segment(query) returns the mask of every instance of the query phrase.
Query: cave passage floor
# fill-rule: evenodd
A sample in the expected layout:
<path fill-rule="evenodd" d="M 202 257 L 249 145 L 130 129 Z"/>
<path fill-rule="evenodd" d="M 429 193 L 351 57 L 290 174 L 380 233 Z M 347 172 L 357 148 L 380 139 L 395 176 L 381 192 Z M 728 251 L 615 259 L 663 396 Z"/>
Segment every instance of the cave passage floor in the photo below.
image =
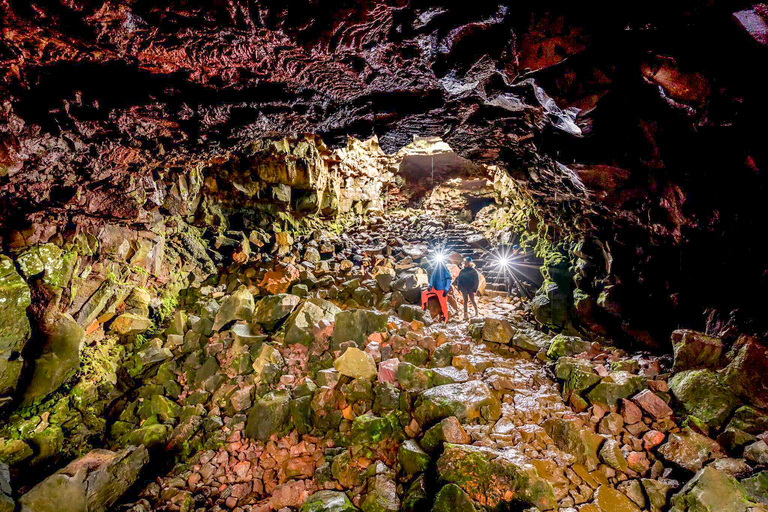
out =
<path fill-rule="evenodd" d="M 497 294 L 478 297 L 479 315 L 466 323 L 458 312 L 449 322 L 434 322 L 416 306 L 384 304 L 380 332 L 364 314 L 345 321 L 337 317 L 335 327 L 322 319 L 311 328 L 311 344 L 284 344 L 297 320 L 293 317 L 257 351 L 250 350 L 254 360 L 241 375 L 237 368 L 244 345 L 224 332 L 212 333 L 204 347 L 206 357 L 198 372 L 214 357 L 218 367 L 213 374 L 182 380 L 183 389 L 176 401 L 184 408 L 201 399 L 200 389 L 211 386 L 211 378 L 223 373 L 230 382 L 207 394 L 199 451 L 164 475 L 144 483 L 129 510 L 278 510 L 323 501 L 340 497 L 320 490 L 343 491 L 362 510 L 417 510 L 430 504 L 444 483 L 457 483 L 459 496 L 437 495 L 441 506 L 467 497 L 492 510 L 511 503 L 548 509 L 615 512 L 665 509 L 668 495 L 678 484 L 655 450 L 671 432 L 680 432 L 663 406 L 649 415 L 628 399 L 655 382 L 654 388 L 664 390 L 667 383 L 658 379 L 658 360 L 647 355 L 630 358 L 625 352 L 572 337 L 552 338 L 527 321 L 529 305 L 517 297 Z M 344 292 L 365 302 L 355 290 L 378 282 L 355 266 L 344 271 L 328 272 L 326 281 L 342 291 L 333 301 L 343 305 Z M 393 283 L 413 269 L 412 259 L 396 247 L 392 260 L 369 254 L 367 270 L 376 276 L 378 266 L 395 267 Z M 606 382 L 600 396 L 611 404 L 591 406 L 578 394 L 602 380 Z M 350 346 L 364 351 L 366 357 L 344 361 L 342 354 Z M 341 329 L 350 340 L 329 351 Z M 251 406 L 252 394 L 272 390 Z M 207 291 L 220 300 L 223 294 L 214 287 Z M 328 297 L 319 286 L 310 295 Z M 276 284 L 283 276 L 280 271 L 270 277 Z"/>

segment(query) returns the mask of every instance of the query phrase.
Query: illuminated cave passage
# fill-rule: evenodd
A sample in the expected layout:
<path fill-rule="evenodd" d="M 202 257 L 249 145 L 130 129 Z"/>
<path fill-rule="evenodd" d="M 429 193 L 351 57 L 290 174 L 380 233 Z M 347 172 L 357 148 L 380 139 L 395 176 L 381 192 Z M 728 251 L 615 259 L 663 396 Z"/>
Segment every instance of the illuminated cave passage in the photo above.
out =
<path fill-rule="evenodd" d="M 91 0 L 0 2 L 0 512 L 92 511 L 385 512 L 405 511 L 757 512 L 768 508 L 768 352 L 765 179 L 765 85 L 758 77 L 768 61 L 768 5 L 737 2 L 648 3 L 630 7 L 535 2 L 466 4 L 406 0 L 286 3 L 267 0 Z"/>

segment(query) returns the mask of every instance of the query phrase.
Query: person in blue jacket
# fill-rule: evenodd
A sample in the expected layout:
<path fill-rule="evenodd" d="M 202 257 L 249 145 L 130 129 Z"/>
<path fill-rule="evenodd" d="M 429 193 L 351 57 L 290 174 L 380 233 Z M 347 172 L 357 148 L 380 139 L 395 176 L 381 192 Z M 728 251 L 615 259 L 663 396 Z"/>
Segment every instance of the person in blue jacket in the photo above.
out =
<path fill-rule="evenodd" d="M 438 300 L 444 322 L 449 319 L 449 313 L 447 303 L 447 296 L 451 286 L 451 275 L 447 267 L 443 261 L 438 261 L 430 278 L 428 289 L 422 292 L 422 309 L 427 309 L 429 298 L 433 296 Z"/>
<path fill-rule="evenodd" d="M 433 289 L 441 291 L 443 296 L 446 297 L 451 286 L 451 274 L 444 262 L 438 262 L 430 278 L 429 286 Z"/>

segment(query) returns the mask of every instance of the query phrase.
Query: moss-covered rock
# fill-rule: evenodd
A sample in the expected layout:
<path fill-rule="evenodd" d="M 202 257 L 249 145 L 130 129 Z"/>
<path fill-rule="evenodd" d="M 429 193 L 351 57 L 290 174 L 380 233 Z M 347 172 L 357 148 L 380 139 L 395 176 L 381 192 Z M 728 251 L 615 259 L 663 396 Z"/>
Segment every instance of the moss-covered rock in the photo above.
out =
<path fill-rule="evenodd" d="M 587 397 L 592 404 L 597 404 L 609 406 L 616 406 L 621 398 L 628 398 L 647 388 L 647 382 L 643 377 L 625 372 L 613 372 L 609 376 L 605 377 L 587 393 Z"/>
<path fill-rule="evenodd" d="M 357 512 L 359 509 L 353 505 L 345 493 L 337 491 L 323 490 L 314 493 L 304 502 L 298 512 Z"/>
<path fill-rule="evenodd" d="M 728 426 L 733 428 L 738 429 L 750 434 L 756 435 L 768 430 L 768 414 L 761 411 L 750 406 L 742 406 L 736 409 Z"/>
<path fill-rule="evenodd" d="M 254 383 L 259 384 L 265 383 L 268 384 L 276 383 L 279 379 L 283 372 L 285 365 L 284 359 L 278 350 L 268 343 L 263 343 L 259 348 L 253 359 L 252 367 L 254 371 Z"/>
<path fill-rule="evenodd" d="M 465 431 L 456 417 L 449 417 L 442 420 L 438 423 L 427 430 L 420 441 L 420 446 L 426 451 L 430 453 L 436 452 L 443 442 L 455 444 L 469 444 L 471 440 L 470 436 Z"/>
<path fill-rule="evenodd" d="M 173 428 L 169 425 L 148 421 L 140 427 L 129 433 L 127 437 L 127 443 L 133 445 L 142 445 L 148 448 L 152 448 L 166 445 L 170 439 Z"/>
<path fill-rule="evenodd" d="M 401 504 L 401 512 L 418 512 L 426 509 L 429 505 L 431 498 L 428 493 L 426 480 L 425 476 L 422 474 L 417 476 L 406 491 Z"/>
<path fill-rule="evenodd" d="M 368 479 L 366 486 L 366 492 L 363 496 L 360 503 L 360 507 L 363 512 L 398 512 L 400 507 L 400 501 L 397 492 L 397 486 L 393 479 L 385 474 L 380 474 Z"/>
<path fill-rule="evenodd" d="M 31 329 L 26 310 L 31 302 L 31 293 L 26 283 L 16 270 L 12 260 L 4 255 L 0 255 L 0 397 L 11 393 L 15 388 L 21 373 L 23 362 L 20 355 L 30 336 Z"/>
<path fill-rule="evenodd" d="M 724 369 L 719 372 L 719 377 L 725 388 L 746 402 L 764 409 L 768 408 L 768 379 L 755 377 L 768 374 L 768 350 L 754 338 L 742 335 L 732 349 L 735 353 L 735 357 Z"/>
<path fill-rule="evenodd" d="M 705 368 L 717 368 L 720 364 L 723 353 L 724 347 L 723 341 L 719 338 L 708 336 L 703 333 L 686 329 L 680 329 L 673 332 L 671 338 L 674 354 L 674 362 L 673 371 L 678 372 L 692 369 Z"/>
<path fill-rule="evenodd" d="M 419 445 L 415 440 L 407 440 L 398 448 L 398 460 L 404 473 L 409 476 L 426 471 L 430 463 L 430 457 Z"/>
<path fill-rule="evenodd" d="M 55 322 L 50 326 L 46 328 L 46 337 L 41 354 L 35 362 L 35 368 L 31 380 L 24 393 L 24 403 L 28 404 L 44 398 L 54 391 L 71 378 L 80 366 L 80 354 L 85 338 L 85 330 L 68 314 L 60 314 Z"/>
<path fill-rule="evenodd" d="M 503 509 L 505 505 L 513 501 L 527 504 L 545 510 L 554 508 L 557 504 L 552 487 L 547 481 L 540 477 L 532 465 L 520 464 L 518 460 L 508 457 L 504 453 L 487 448 L 467 445 L 446 444 L 444 451 L 437 462 L 438 475 L 441 481 L 456 484 L 476 502 L 492 510 Z"/>
<path fill-rule="evenodd" d="M 768 471 L 763 470 L 746 479 L 742 480 L 741 483 L 748 497 L 753 501 L 764 505 L 768 505 Z"/>
<path fill-rule="evenodd" d="M 300 301 L 300 296 L 289 294 L 278 294 L 265 297 L 256 303 L 253 320 L 268 330 L 272 330 L 280 321 L 290 315 Z"/>
<path fill-rule="evenodd" d="M 242 286 L 231 295 L 225 298 L 216 314 L 213 325 L 213 330 L 218 331 L 231 322 L 237 320 L 242 320 L 249 321 L 253 318 L 255 307 L 253 296 L 246 287 Z"/>
<path fill-rule="evenodd" d="M 672 497 L 670 512 L 749 512 L 756 504 L 750 500 L 744 487 L 733 477 L 712 467 L 708 466 L 700 470 L 677 494 Z"/>
<path fill-rule="evenodd" d="M 279 391 L 272 391 L 256 401 L 248 415 L 248 418 L 244 433 L 247 437 L 262 441 L 268 440 L 270 436 L 283 430 L 288 424 L 288 420 L 290 416 L 290 404 L 291 396 L 289 391 L 285 390 Z"/>
<path fill-rule="evenodd" d="M 693 431 L 690 427 L 686 427 L 678 433 L 673 433 L 669 435 L 667 442 L 658 449 L 658 453 L 665 459 L 683 468 L 693 472 L 698 471 L 708 462 L 714 459 L 725 457 L 720 447 L 716 442 L 709 438 Z"/>
<path fill-rule="evenodd" d="M 460 384 L 452 384 L 437 386 L 427 390 L 418 397 L 415 405 L 414 416 L 421 425 L 428 425 L 451 416 L 457 417 L 460 421 L 468 422 L 482 417 L 488 421 L 499 419 L 501 412 L 501 406 L 500 402 L 485 383 L 476 380 Z"/>
<path fill-rule="evenodd" d="M 355 418 L 352 423 L 350 436 L 350 440 L 353 444 L 367 446 L 381 442 L 387 437 L 392 434 L 392 425 L 388 418 L 376 416 L 372 413 L 367 413 Z"/>
<path fill-rule="evenodd" d="M 354 309 L 340 312 L 336 314 L 331 348 L 338 348 L 340 344 L 349 341 L 354 341 L 361 346 L 371 333 L 385 330 L 388 319 L 387 314 L 369 310 L 359 309 Z"/>
<path fill-rule="evenodd" d="M 717 428 L 723 425 L 739 402 L 736 396 L 723 386 L 722 386 L 713 370 L 690 370 L 675 374 L 669 382 L 669 388 L 673 395 L 683 407 L 687 414 L 694 415 L 709 426 Z"/>
<path fill-rule="evenodd" d="M 452 483 L 443 486 L 437 494 L 432 508 L 432 512 L 477 512 L 477 508 L 472 500 L 467 493 L 462 490 L 458 485 Z"/>
<path fill-rule="evenodd" d="M 12 439 L 0 438 L 0 462 L 4 463 L 10 466 L 14 466 L 32 457 L 34 453 L 33 449 L 24 441 L 20 439 Z"/>
<path fill-rule="evenodd" d="M 99 512 L 107 510 L 133 485 L 142 467 L 147 463 L 149 458 L 145 448 L 132 446 L 117 452 L 105 450 L 93 450 L 47 478 L 30 490 L 19 499 L 22 512 L 54 512 L 62 510 L 77 512 Z"/>
<path fill-rule="evenodd" d="M 574 336 L 568 336 L 561 334 L 553 338 L 547 352 L 547 356 L 551 359 L 556 360 L 564 356 L 572 356 L 589 350 L 590 346 L 589 342 L 578 337 Z"/>
<path fill-rule="evenodd" d="M 560 357 L 555 366 L 555 373 L 558 379 L 564 380 L 563 385 L 565 390 L 580 392 L 588 389 L 600 382 L 601 378 L 593 369 L 591 364 L 587 361 L 570 357 Z"/>
<path fill-rule="evenodd" d="M 579 423 L 576 419 L 550 418 L 544 422 L 543 426 L 548 435 L 550 436 L 558 448 L 575 456 L 578 462 L 585 465 L 590 470 L 595 469 L 599 463 L 598 452 L 604 439 L 600 436 Z"/>
<path fill-rule="evenodd" d="M 286 322 L 286 332 L 284 340 L 286 344 L 294 344 L 298 343 L 310 346 L 315 340 L 315 336 L 313 332 L 313 327 L 321 321 L 325 321 L 329 324 L 333 323 L 337 314 L 341 311 L 337 306 L 330 302 L 319 298 L 313 298 L 306 300 L 299 305 L 289 317 Z"/>
<path fill-rule="evenodd" d="M 42 275 L 43 282 L 49 286 L 56 288 L 65 286 L 71 273 L 77 254 L 65 251 L 54 244 L 48 243 L 33 246 L 19 254 L 16 259 L 18 266 L 24 276 L 28 279 L 33 276 Z"/>

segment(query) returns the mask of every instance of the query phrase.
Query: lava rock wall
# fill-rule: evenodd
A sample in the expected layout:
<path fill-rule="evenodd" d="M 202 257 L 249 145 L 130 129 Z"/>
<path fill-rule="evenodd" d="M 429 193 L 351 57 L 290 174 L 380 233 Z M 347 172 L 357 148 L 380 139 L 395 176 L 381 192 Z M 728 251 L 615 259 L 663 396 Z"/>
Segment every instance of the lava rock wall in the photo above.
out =
<path fill-rule="evenodd" d="M 503 166 L 542 207 L 545 221 L 599 240 L 590 256 L 593 268 L 608 269 L 589 277 L 589 290 L 630 337 L 666 339 L 675 326 L 706 327 L 713 333 L 766 331 L 757 299 L 766 292 L 765 264 L 759 237 L 767 218 L 763 207 L 766 109 L 758 74 L 766 58 L 765 8 L 741 2 L 653 2 L 619 8 L 600 1 L 586 6 L 558 2 L 453 4 L 396 0 L 375 3 L 322 1 L 286 6 L 282 2 L 204 1 L 166 3 L 76 0 L 64 3 L 3 1 L 0 5 L 2 23 L 0 97 L 0 199 L 2 244 L 9 248 L 19 227 L 78 217 L 78 223 L 133 222 L 144 214 L 148 202 L 162 203 L 153 185 L 163 175 L 194 179 L 193 170 L 286 135 L 319 134 L 332 148 L 345 144 L 347 136 L 378 136 L 382 149 L 390 155 L 417 136 L 439 136 L 462 157 Z"/>

